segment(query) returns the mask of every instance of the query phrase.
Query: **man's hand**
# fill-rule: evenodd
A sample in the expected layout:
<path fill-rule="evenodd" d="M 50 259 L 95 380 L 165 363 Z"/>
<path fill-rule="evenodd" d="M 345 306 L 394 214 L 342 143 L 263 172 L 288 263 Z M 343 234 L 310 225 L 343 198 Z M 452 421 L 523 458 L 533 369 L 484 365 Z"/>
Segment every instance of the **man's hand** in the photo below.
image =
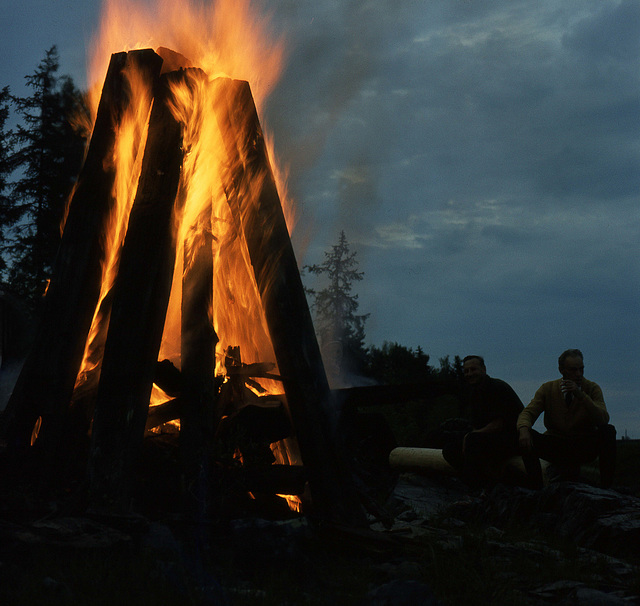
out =
<path fill-rule="evenodd" d="M 526 453 L 530 453 L 533 449 L 533 444 L 532 439 L 531 432 L 530 428 L 526 427 L 521 427 L 519 430 L 519 445 L 522 452 Z"/>
<path fill-rule="evenodd" d="M 582 394 L 580 385 L 574 381 L 567 379 L 562 379 L 560 384 L 562 393 L 565 395 L 570 392 L 574 397 L 578 397 L 580 399 Z"/>
<path fill-rule="evenodd" d="M 469 434 L 474 433 L 496 433 L 502 431 L 504 427 L 504 421 L 502 418 L 498 418 L 491 421 L 483 427 L 478 429 L 474 429 L 470 432 L 465 435 L 463 439 L 462 448 L 462 452 L 464 453 L 466 449 L 466 441 Z"/>

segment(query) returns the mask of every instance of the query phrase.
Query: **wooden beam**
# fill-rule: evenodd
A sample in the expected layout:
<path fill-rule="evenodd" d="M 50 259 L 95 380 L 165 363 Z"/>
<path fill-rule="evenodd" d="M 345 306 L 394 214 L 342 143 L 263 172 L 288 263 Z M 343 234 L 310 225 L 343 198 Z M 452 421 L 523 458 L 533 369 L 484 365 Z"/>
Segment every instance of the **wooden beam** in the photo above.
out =
<path fill-rule="evenodd" d="M 36 419 L 42 416 L 41 439 L 45 439 L 50 427 L 64 425 L 76 379 L 82 360 L 85 344 L 101 289 L 101 269 L 105 254 L 102 237 L 114 205 L 113 189 L 116 167 L 112 164 L 118 128 L 132 97 L 125 72 L 134 69 L 140 74 L 142 86 L 152 89 L 161 69 L 162 60 L 150 49 L 112 55 L 98 108 L 96 120 L 86 158 L 71 201 L 67 220 L 44 303 L 44 308 L 36 338 L 6 409 L 3 433 L 10 444 L 20 447 L 28 445 Z M 53 430 L 50 442 L 54 451 L 62 441 Z"/>
<path fill-rule="evenodd" d="M 366 517 L 357 496 L 347 458 L 341 445 L 340 416 L 331 396 L 301 279 L 286 224 L 256 110 L 248 83 L 243 81 L 218 79 L 223 104 L 217 115 L 228 156 L 229 170 L 223 177 L 223 184 L 234 218 L 239 225 L 247 245 L 279 369 L 282 379 L 304 465 L 308 475 L 314 510 L 319 517 L 338 523 L 362 526 L 366 524 Z"/>
<path fill-rule="evenodd" d="M 209 501 L 209 456 L 211 449 L 211 442 L 218 420 L 214 418 L 217 408 L 217 395 L 214 388 L 215 362 L 215 351 L 218 338 L 211 320 L 211 310 L 213 294 L 213 236 L 211 230 L 211 202 L 203 209 L 198 232 L 190 233 L 184 245 L 184 268 L 182 284 L 181 331 L 181 345 L 182 401 L 179 443 L 180 457 L 182 464 L 187 508 L 196 507 L 202 515 L 207 512 Z"/>
<path fill-rule="evenodd" d="M 155 96 L 137 193 L 132 208 L 115 286 L 109 329 L 106 341 L 94 418 L 89 463 L 90 494 L 93 506 L 120 510 L 128 508 L 135 468 L 148 414 L 149 401 L 171 288 L 175 257 L 175 240 L 173 216 L 182 164 L 182 130 L 169 109 L 171 83 L 184 79 L 184 72 L 171 72 L 161 77 Z"/>

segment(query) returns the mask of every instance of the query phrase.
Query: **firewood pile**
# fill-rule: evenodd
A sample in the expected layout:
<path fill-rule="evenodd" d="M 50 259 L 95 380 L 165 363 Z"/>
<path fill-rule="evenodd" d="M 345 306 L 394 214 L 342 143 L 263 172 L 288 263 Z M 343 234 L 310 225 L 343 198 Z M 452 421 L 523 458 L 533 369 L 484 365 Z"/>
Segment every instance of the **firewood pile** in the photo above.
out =
<path fill-rule="evenodd" d="M 72 197 L 37 336 L 3 416 L 2 435 L 15 463 L 25 453 L 39 452 L 43 467 L 59 471 L 70 458 L 69 444 L 86 442 L 86 479 L 92 507 L 121 510 L 129 508 L 143 437 L 171 419 L 180 418 L 179 440 L 182 482 L 194 492 L 205 490 L 207 460 L 213 448 L 232 442 L 232 435 L 253 434 L 232 445 L 244 460 L 278 477 L 265 481 L 265 474 L 247 474 L 246 483 L 285 484 L 286 493 L 308 491 L 313 510 L 321 518 L 347 524 L 362 524 L 364 517 L 337 434 L 340 423 L 332 399 L 249 83 L 225 78 L 211 79 L 172 51 L 147 49 L 113 54 L 106 76 L 87 156 Z M 245 241 L 276 359 L 272 362 L 247 365 L 232 351 L 226 377 L 215 377 L 215 347 L 218 341 L 209 310 L 213 287 L 211 241 L 204 238 L 191 249 L 191 263 L 182 275 L 182 346 L 180 371 L 157 362 L 176 261 L 176 234 L 171 220 L 183 201 L 180 193 L 185 129 L 195 126 L 176 119 L 171 110 L 175 86 L 186 82 L 188 90 L 200 86 L 210 87 L 219 102 L 215 111 L 227 158 L 221 181 L 238 234 Z M 99 381 L 89 387 L 77 388 L 77 379 L 100 291 L 104 252 L 103 239 L 114 202 L 115 169 L 111 163 L 123 117 L 133 98 L 149 116 L 142 164 L 114 285 L 98 311 L 108 319 L 104 343 L 98 355 Z M 273 465 L 267 452 L 269 442 L 292 439 L 304 463 L 284 472 Z M 257 395 L 248 389 L 265 376 L 281 381 L 280 398 Z M 149 410 L 150 395 L 156 378 L 166 386 L 170 398 L 163 406 Z M 143 84 L 130 87 L 128 75 L 134 68 Z"/>
<path fill-rule="evenodd" d="M 221 499 L 221 476 L 245 493 L 295 496 L 303 513 L 346 526 L 365 527 L 368 513 L 383 517 L 362 474 L 354 473 L 365 448 L 378 453 L 383 466 L 394 443 L 383 423 L 371 431 L 357 427 L 357 406 L 402 397 L 397 388 L 330 390 L 253 97 L 248 82 L 223 78 L 212 78 L 173 51 L 147 49 L 113 54 L 109 64 L 86 157 L 74 191 L 35 339 L 2 418 L 0 438 L 6 446 L 3 458 L 15 476 L 35 471 L 44 483 L 61 483 L 68 474 L 85 485 L 89 508 L 120 512 L 130 509 L 134 493 L 145 480 L 139 466 L 145 440 L 176 442 L 178 466 L 173 490 L 202 513 Z M 184 205 L 184 164 L 191 151 L 185 143 L 187 132 L 199 129 L 199 123 L 175 116 L 176 89 L 189 96 L 204 88 L 210 94 L 225 158 L 219 177 L 235 232 L 250 262 L 275 359 L 244 363 L 239 346 L 227 347 L 223 374 L 216 374 L 216 346 L 220 341 L 210 313 L 215 282 L 211 207 L 198 217 L 201 236 L 180 249 L 173 221 Z M 144 142 L 140 171 L 119 253 L 116 277 L 106 296 L 101 299 L 106 235 L 114 212 L 117 172 L 113 160 L 126 114 L 135 102 L 137 114 L 149 117 L 133 138 Z M 176 264 L 177 250 L 184 250 L 180 310 L 180 368 L 159 357 Z M 87 382 L 78 379 L 95 317 L 100 318 L 101 335 L 90 357 L 95 369 Z M 149 406 L 154 385 L 163 389 L 167 399 L 159 406 Z M 405 394 L 433 395 L 439 386 L 418 386 Z M 266 379 L 281 387 L 266 394 L 260 383 Z M 274 451 L 283 453 L 284 464 L 274 462 Z M 131 72 L 138 74 L 138 85 L 131 85 Z M 353 443 L 364 445 L 357 453 L 351 448 Z M 179 429 L 166 424 L 179 419 Z"/>

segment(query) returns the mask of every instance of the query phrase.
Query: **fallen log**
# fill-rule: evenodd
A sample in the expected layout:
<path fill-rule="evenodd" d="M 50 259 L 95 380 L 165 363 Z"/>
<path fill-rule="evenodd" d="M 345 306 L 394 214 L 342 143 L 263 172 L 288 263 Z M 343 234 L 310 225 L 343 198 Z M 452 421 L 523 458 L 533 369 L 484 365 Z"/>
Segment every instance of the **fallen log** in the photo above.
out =
<path fill-rule="evenodd" d="M 397 447 L 390 452 L 389 457 L 389 463 L 392 468 L 403 471 L 424 472 L 434 472 L 455 475 L 460 473 L 445 460 L 440 449 L 409 447 Z M 514 456 L 505 461 L 500 474 L 512 474 L 524 480 L 527 473 L 521 456 Z M 544 471 L 549 464 L 545 461 L 540 461 Z"/>
<path fill-rule="evenodd" d="M 434 471 L 449 474 L 458 474 L 457 470 L 448 463 L 444 458 L 441 450 L 428 448 L 404 447 L 397 447 L 390 452 L 389 457 L 389 463 L 392 468 L 399 469 L 406 471 Z"/>

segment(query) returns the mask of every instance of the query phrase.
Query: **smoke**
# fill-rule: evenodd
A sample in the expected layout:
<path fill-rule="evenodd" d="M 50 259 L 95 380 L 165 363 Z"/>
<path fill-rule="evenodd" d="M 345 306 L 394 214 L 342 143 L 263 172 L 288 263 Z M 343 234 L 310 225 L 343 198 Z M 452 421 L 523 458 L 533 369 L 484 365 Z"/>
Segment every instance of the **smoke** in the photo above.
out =
<path fill-rule="evenodd" d="M 274 24 L 280 27 L 286 39 L 287 56 L 281 81 L 268 100 L 265 121 L 267 128 L 275 134 L 274 141 L 279 156 L 289 163 L 289 189 L 298 206 L 299 221 L 293 241 L 304 247 L 315 237 L 326 244 L 334 240 L 339 230 L 344 229 L 354 245 L 365 244 L 382 201 L 379 192 L 380 163 L 385 163 L 384 138 L 389 137 L 383 116 L 386 106 L 377 92 L 384 83 L 380 82 L 380 75 L 398 29 L 405 21 L 407 2 L 349 0 L 344 2 L 304 3 L 280 2 L 274 16 Z M 363 261 L 364 249 L 359 247 Z"/>

